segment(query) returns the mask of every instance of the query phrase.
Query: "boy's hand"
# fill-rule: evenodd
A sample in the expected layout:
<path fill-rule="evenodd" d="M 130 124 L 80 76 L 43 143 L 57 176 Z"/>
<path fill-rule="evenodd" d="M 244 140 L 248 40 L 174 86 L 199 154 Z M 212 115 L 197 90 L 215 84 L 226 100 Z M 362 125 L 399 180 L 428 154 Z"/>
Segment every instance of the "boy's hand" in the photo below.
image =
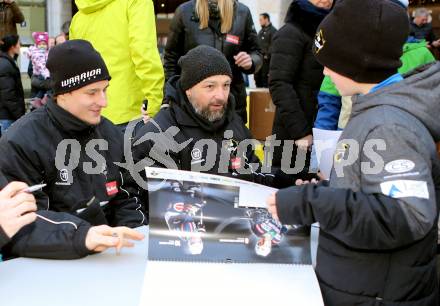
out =
<path fill-rule="evenodd" d="M 279 216 L 278 218 L 276 203 L 276 193 L 273 193 L 267 200 L 267 208 L 269 212 L 275 220 L 279 221 Z"/>

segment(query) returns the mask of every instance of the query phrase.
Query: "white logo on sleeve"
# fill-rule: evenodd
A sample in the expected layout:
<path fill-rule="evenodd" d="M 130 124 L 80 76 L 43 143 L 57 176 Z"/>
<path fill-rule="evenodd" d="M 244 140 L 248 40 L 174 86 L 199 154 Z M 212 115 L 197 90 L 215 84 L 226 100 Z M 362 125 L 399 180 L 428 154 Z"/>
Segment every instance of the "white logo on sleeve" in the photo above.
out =
<path fill-rule="evenodd" d="M 395 160 L 390 162 L 385 165 L 385 170 L 390 173 L 404 173 L 413 170 L 415 166 L 415 163 L 409 160 L 402 159 L 400 160 Z"/>
<path fill-rule="evenodd" d="M 427 183 L 426 181 L 404 180 L 395 180 L 393 181 L 384 182 L 380 184 L 381 190 L 384 195 L 394 198 L 416 197 L 417 198 L 429 199 L 429 193 Z"/>
<path fill-rule="evenodd" d="M 202 151 L 198 148 L 194 148 L 191 153 L 192 160 L 191 162 L 192 166 L 193 164 L 197 164 L 201 163 L 205 161 L 206 160 L 202 159 Z"/>

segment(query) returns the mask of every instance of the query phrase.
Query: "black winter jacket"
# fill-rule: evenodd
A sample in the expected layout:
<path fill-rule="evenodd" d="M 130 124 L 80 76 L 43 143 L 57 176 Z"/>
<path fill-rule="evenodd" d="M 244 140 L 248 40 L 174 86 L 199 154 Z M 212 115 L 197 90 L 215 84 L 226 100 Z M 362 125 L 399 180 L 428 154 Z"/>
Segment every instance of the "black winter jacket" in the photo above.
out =
<path fill-rule="evenodd" d="M 433 30 L 432 25 L 431 23 L 427 24 L 420 26 L 419 26 L 413 22 L 411 22 L 410 25 L 410 35 L 416 38 L 417 39 L 425 40 L 429 43 L 431 43 L 436 40 L 436 37 Z"/>
<path fill-rule="evenodd" d="M 262 27 L 262 28 L 258 33 L 258 37 L 260 45 L 264 59 L 268 58 L 269 60 L 271 51 L 270 49 L 273 37 L 277 30 L 272 24 L 267 25 L 269 26 Z"/>
<path fill-rule="evenodd" d="M 323 77 L 323 68 L 315 59 L 312 52 L 313 39 L 317 28 L 323 17 L 303 11 L 295 0 L 290 6 L 285 19 L 286 24 L 276 32 L 272 41 L 272 48 L 269 78 L 269 87 L 273 102 L 276 106 L 276 112 L 273 127 L 273 132 L 278 140 L 297 140 L 312 133 L 313 122 L 317 112 L 317 97 Z M 273 164 L 279 167 L 281 159 L 282 146 L 275 148 Z M 295 149 L 291 157 L 293 158 L 297 155 Z"/>
<path fill-rule="evenodd" d="M 24 96 L 20 72 L 14 60 L 6 53 L 0 53 L 0 119 L 16 120 L 25 114 L 25 109 Z"/>
<path fill-rule="evenodd" d="M 107 224 L 114 226 L 124 226 L 135 227 L 143 225 L 147 222 L 141 203 L 135 194 L 137 187 L 126 184 L 128 175 L 115 163 L 124 161 L 123 146 L 123 136 L 117 128 L 104 117 L 97 126 L 91 126 L 78 119 L 60 107 L 54 101 L 49 101 L 47 105 L 25 116 L 16 122 L 0 140 L 0 168 L 9 181 L 15 180 L 25 182 L 29 185 L 44 183 L 48 185 L 41 191 L 35 193 L 38 209 L 65 212 L 77 216 L 92 225 Z M 56 245 L 58 239 L 64 240 L 60 235 L 53 235 L 48 243 Z M 101 140 L 105 143 L 97 144 Z"/>
<path fill-rule="evenodd" d="M 39 210 L 36 221 L 20 229 L 13 237 L 9 237 L 4 231 L 0 224 L 0 249 L 3 259 L 8 259 L 12 257 L 30 257 L 52 259 L 74 259 L 83 257 L 94 252 L 88 250 L 85 245 L 85 238 L 90 227 L 90 224 L 70 214 Z M 9 183 L 0 170 L 0 191 Z M 57 236 L 57 239 L 52 239 L 51 236 Z"/>
<path fill-rule="evenodd" d="M 207 45 L 216 48 L 224 54 L 230 64 L 233 74 L 233 79 L 231 87 L 231 92 L 234 96 L 236 101 L 236 108 L 237 112 L 245 122 L 247 121 L 246 112 L 246 96 L 245 85 L 242 73 L 251 74 L 256 72 L 260 69 L 262 62 L 262 56 L 259 45 L 257 35 L 249 8 L 238 2 L 235 3 L 235 9 L 233 25 L 228 34 L 222 34 L 220 30 L 220 20 L 211 18 L 209 22 L 208 28 L 201 30 L 199 27 L 199 20 L 195 12 L 195 0 L 191 0 L 180 5 L 177 9 L 171 24 L 166 47 L 164 53 L 164 64 L 166 79 L 167 81 L 173 76 L 180 74 L 180 68 L 178 65 L 179 58 L 198 45 Z M 253 65 L 250 70 L 244 70 L 235 65 L 235 61 L 233 57 L 242 51 L 247 52 L 252 57 Z"/>
<path fill-rule="evenodd" d="M 353 107 L 350 119 L 341 136 L 335 155 L 329 186 L 312 184 L 288 188 L 277 193 L 277 209 L 281 222 L 288 224 L 305 224 L 320 223 L 320 229 L 316 271 L 326 306 L 351 306 L 355 305 L 376 306 L 438 306 L 437 253 L 438 210 L 440 206 L 440 161 L 434 144 L 440 140 L 440 124 L 438 117 L 440 110 L 440 89 L 437 85 L 440 80 L 440 63 L 426 67 L 420 67 L 418 73 L 406 76 L 405 80 L 379 89 L 365 95 L 353 97 Z"/>
<path fill-rule="evenodd" d="M 169 106 L 163 109 L 148 123 L 140 129 L 133 143 L 133 158 L 136 163 L 144 162 L 144 166 L 151 166 L 172 168 L 181 170 L 202 172 L 233 177 L 275 187 L 290 186 L 295 182 L 294 177 L 283 174 L 275 168 L 265 174 L 261 173 L 261 166 L 248 141 L 247 147 L 239 143 L 253 138 L 239 116 L 233 111 L 234 103 L 233 95 L 229 96 L 228 108 L 224 118 L 219 121 L 212 123 L 197 115 L 179 84 L 179 77 L 177 76 L 169 80 L 166 86 L 166 96 Z M 213 166 L 208 169 L 204 169 L 208 164 Z M 205 142 L 212 142 L 208 147 Z M 179 132 L 173 132 L 174 128 Z"/>

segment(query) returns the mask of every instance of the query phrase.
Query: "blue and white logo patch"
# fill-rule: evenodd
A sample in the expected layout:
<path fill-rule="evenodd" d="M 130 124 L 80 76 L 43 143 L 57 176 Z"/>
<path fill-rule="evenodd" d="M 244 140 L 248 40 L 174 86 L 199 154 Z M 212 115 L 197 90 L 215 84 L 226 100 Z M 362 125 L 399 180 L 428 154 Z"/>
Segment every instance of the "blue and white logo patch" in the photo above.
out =
<path fill-rule="evenodd" d="M 429 193 L 428 189 L 427 182 L 423 181 L 409 180 L 396 180 L 380 183 L 381 191 L 384 195 L 394 198 L 416 197 L 417 198 L 429 199 Z"/>
<path fill-rule="evenodd" d="M 415 165 L 415 163 L 410 160 L 401 159 L 399 160 L 395 160 L 390 162 L 385 165 L 385 169 L 387 172 L 395 174 L 408 172 L 414 169 Z"/>

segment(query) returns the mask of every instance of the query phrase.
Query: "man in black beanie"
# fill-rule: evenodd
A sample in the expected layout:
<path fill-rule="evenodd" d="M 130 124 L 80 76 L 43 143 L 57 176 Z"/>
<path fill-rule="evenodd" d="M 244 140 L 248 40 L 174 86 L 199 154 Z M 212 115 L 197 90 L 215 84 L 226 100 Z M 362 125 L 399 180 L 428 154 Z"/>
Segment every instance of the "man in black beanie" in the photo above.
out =
<path fill-rule="evenodd" d="M 123 237 L 139 240 L 143 236 L 130 228 L 144 225 L 147 221 L 143 209 L 142 204 L 133 192 L 137 190 L 137 186 L 131 186 L 127 182 L 125 172 L 116 164 L 124 162 L 122 134 L 111 122 L 101 116 L 101 110 L 107 105 L 106 92 L 110 78 L 107 68 L 102 58 L 89 42 L 82 40 L 72 40 L 54 47 L 49 53 L 47 65 L 52 77 L 54 98 L 43 107 L 26 115 L 16 122 L 0 140 L 0 168 L 8 181 L 21 181 L 30 185 L 45 184 L 43 189 L 34 193 L 38 209 L 53 211 L 49 221 L 46 221 L 48 228 L 36 231 L 29 227 L 23 235 L 17 234 L 11 244 L 2 250 L 6 255 L 54 258 L 77 258 L 112 247 L 120 247 L 130 245 Z M 57 231 L 63 234 L 46 234 Z"/>
<path fill-rule="evenodd" d="M 434 143 L 440 140 L 440 102 L 440 64 L 436 63 L 421 67 L 404 76 L 397 73 L 403 46 L 408 34 L 408 21 L 405 9 L 391 0 L 341 0 L 336 2 L 334 9 L 321 23 L 316 34 L 313 51 L 318 61 L 325 67 L 324 73 L 331 78 L 341 95 L 354 95 L 351 116 L 340 138 L 334 157 L 334 163 L 329 182 L 292 187 L 279 191 L 268 199 L 268 207 L 274 217 L 287 224 L 309 224 L 320 222 L 320 232 L 316 271 L 326 306 L 378 305 L 404 305 L 419 306 L 438 305 L 438 289 L 436 265 L 438 207 L 440 207 L 440 163 Z"/>
<path fill-rule="evenodd" d="M 155 117 L 139 130 L 133 143 L 132 150 L 134 162 L 144 166 L 155 166 L 223 175 L 254 181 L 262 184 L 284 186 L 293 184 L 294 178 L 283 174 L 278 170 L 267 171 L 266 175 L 260 172 L 261 166 L 251 144 L 252 136 L 241 119 L 234 110 L 234 99 L 230 92 L 230 87 L 232 76 L 231 68 L 223 54 L 214 48 L 202 45 L 191 50 L 180 59 L 181 75 L 172 77 L 166 84 L 166 105 Z"/>

